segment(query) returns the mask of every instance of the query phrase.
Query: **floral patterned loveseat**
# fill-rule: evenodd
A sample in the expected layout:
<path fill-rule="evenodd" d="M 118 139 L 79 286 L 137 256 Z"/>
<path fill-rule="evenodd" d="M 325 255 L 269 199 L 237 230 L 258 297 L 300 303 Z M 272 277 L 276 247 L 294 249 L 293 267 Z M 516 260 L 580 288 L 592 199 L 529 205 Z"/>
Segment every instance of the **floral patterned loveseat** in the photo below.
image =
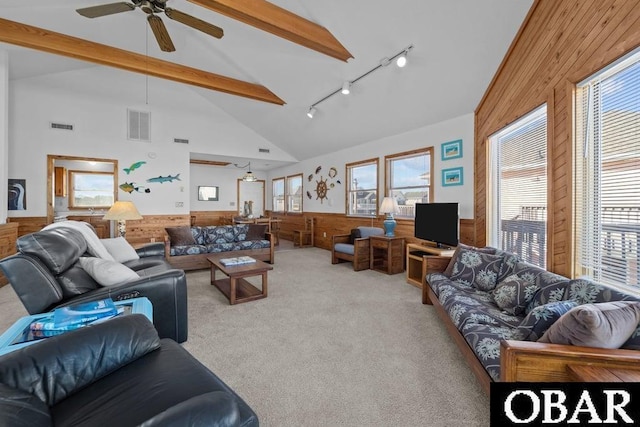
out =
<path fill-rule="evenodd" d="M 229 257 L 248 256 L 270 263 L 274 263 L 274 242 L 273 235 L 267 231 L 267 226 L 260 224 L 237 224 L 235 225 L 207 226 L 192 226 L 174 227 L 165 229 L 165 257 L 172 266 L 185 270 L 203 269 L 209 268 L 210 264 L 206 258 L 212 254 L 223 253 Z"/>
<path fill-rule="evenodd" d="M 640 328 L 636 325 L 635 331 L 620 349 L 606 349 L 536 342 L 563 315 L 578 305 L 614 301 L 640 301 L 639 296 L 584 279 L 572 280 L 519 260 L 517 256 L 494 248 L 475 248 L 460 244 L 444 271 L 427 273 L 423 302 L 433 304 L 472 367 L 474 372 L 488 393 L 491 381 L 570 381 L 566 366 L 573 363 L 604 365 L 633 363 L 637 365 L 640 357 Z"/>

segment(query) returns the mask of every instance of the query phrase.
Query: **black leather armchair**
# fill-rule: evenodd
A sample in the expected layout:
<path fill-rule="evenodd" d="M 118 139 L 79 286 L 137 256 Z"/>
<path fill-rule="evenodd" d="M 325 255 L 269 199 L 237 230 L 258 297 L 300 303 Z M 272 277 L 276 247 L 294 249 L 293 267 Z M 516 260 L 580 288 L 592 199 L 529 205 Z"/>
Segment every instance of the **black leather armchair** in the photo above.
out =
<path fill-rule="evenodd" d="M 133 314 L 119 317 L 44 340 L 0 357 L 0 425 L 7 427 L 82 426 L 221 426 L 257 427 L 259 423 L 256 414 L 233 390 L 173 340 L 159 338 L 152 324 L 143 315 Z"/>
<path fill-rule="evenodd" d="M 170 338 L 180 343 L 186 341 L 188 332 L 186 275 L 183 270 L 175 269 L 164 259 L 164 245 L 160 243 L 151 244 L 137 251 L 141 258 L 123 263 L 139 275 L 140 279 L 104 288 L 79 266 L 78 260 L 87 250 L 87 244 L 81 233 L 74 229 L 61 227 L 21 236 L 17 241 L 18 253 L 0 261 L 0 267 L 29 313 L 34 314 L 50 311 L 57 307 L 109 297 L 117 301 L 136 297 L 147 297 L 153 305 L 153 322 L 161 338 Z"/>

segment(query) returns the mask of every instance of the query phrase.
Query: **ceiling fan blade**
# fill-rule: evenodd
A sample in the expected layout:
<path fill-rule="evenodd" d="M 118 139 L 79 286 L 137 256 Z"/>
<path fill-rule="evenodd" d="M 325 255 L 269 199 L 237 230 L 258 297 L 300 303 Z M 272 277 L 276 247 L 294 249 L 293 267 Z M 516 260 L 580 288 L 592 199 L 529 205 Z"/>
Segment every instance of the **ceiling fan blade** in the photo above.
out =
<path fill-rule="evenodd" d="M 85 8 L 77 9 L 76 12 L 83 16 L 89 18 L 93 18 L 124 12 L 131 11 L 135 9 L 135 5 L 128 3 L 122 2 L 118 2 L 120 3 L 115 3 L 99 5 Z"/>
<path fill-rule="evenodd" d="M 162 20 L 156 15 L 150 14 L 147 19 L 149 24 L 160 47 L 162 51 L 169 52 L 175 51 L 175 48 L 166 28 Z"/>
<path fill-rule="evenodd" d="M 219 27 L 192 16 L 171 8 L 165 8 L 165 14 L 171 19 L 179 22 L 193 28 L 219 39 L 223 37 L 224 33 L 222 28 Z"/>

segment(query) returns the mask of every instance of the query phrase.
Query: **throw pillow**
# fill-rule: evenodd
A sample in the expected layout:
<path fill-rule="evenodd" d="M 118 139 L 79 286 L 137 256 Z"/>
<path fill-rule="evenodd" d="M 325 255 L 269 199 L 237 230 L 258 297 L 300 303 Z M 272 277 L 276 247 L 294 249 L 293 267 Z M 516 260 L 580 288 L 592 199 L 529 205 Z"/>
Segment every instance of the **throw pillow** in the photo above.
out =
<path fill-rule="evenodd" d="M 107 250 L 111 255 L 117 263 L 118 262 L 123 263 L 129 261 L 139 259 L 139 255 L 132 246 L 128 243 L 124 237 L 116 237 L 118 238 L 101 239 L 101 241 Z"/>
<path fill-rule="evenodd" d="M 531 341 L 537 341 L 545 333 L 548 328 L 558 320 L 561 316 L 577 306 L 576 301 L 556 301 L 533 308 L 527 315 L 517 329 L 519 333 L 523 336 L 522 340 Z"/>
<path fill-rule="evenodd" d="M 546 331 L 539 341 L 540 342 L 613 349 L 620 348 L 633 333 L 640 322 L 640 303 L 628 301 L 613 301 L 613 302 L 586 304 L 577 306 L 563 316 Z"/>
<path fill-rule="evenodd" d="M 471 286 L 483 291 L 490 291 L 495 288 L 499 271 L 502 263 L 502 257 L 490 254 L 467 249 L 460 249 L 459 255 L 456 259 L 450 279 Z"/>
<path fill-rule="evenodd" d="M 265 240 L 265 235 L 267 231 L 267 225 L 261 224 L 249 224 L 245 239 L 248 241 L 253 240 Z"/>
<path fill-rule="evenodd" d="M 359 228 L 355 228 L 350 231 L 349 243 L 354 245 L 355 239 L 360 238 L 361 238 L 361 232 Z"/>
<path fill-rule="evenodd" d="M 93 257 L 80 257 L 78 261 L 82 269 L 86 271 L 96 282 L 103 286 L 112 286 L 128 282 L 139 279 L 141 277 L 134 271 L 120 263 Z"/>
<path fill-rule="evenodd" d="M 189 226 L 182 226 L 180 227 L 173 227 L 165 228 L 170 240 L 171 246 L 178 246 L 195 245 L 196 242 Z"/>
<path fill-rule="evenodd" d="M 519 316 L 524 314 L 526 308 L 538 289 L 538 286 L 521 278 L 517 275 L 513 274 L 497 285 L 493 292 L 493 296 L 494 300 L 499 307 L 506 312 L 512 315 Z"/>
<path fill-rule="evenodd" d="M 454 266 L 456 260 L 459 255 L 460 251 L 463 249 L 469 250 L 473 250 L 479 252 L 491 254 L 495 254 L 495 248 L 489 247 L 479 248 L 472 246 L 466 245 L 462 243 L 458 243 L 457 247 L 453 254 L 451 259 L 444 272 L 442 273 L 449 277 L 451 276 Z"/>

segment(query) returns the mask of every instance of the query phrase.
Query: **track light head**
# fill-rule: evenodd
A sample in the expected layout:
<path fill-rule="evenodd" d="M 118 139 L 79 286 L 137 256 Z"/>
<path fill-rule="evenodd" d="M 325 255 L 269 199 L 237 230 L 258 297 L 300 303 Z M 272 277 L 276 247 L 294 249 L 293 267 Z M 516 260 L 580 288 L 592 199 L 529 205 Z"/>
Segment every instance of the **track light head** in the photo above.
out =
<path fill-rule="evenodd" d="M 310 107 L 307 113 L 307 115 L 311 120 L 314 116 L 314 115 L 316 112 L 317 111 L 315 107 Z"/>
<path fill-rule="evenodd" d="M 406 51 L 396 59 L 396 65 L 401 68 L 405 67 L 407 63 L 407 51 Z"/>
<path fill-rule="evenodd" d="M 345 81 L 342 86 L 341 93 L 345 95 L 348 95 L 350 92 L 350 88 L 351 84 L 349 81 Z"/>

